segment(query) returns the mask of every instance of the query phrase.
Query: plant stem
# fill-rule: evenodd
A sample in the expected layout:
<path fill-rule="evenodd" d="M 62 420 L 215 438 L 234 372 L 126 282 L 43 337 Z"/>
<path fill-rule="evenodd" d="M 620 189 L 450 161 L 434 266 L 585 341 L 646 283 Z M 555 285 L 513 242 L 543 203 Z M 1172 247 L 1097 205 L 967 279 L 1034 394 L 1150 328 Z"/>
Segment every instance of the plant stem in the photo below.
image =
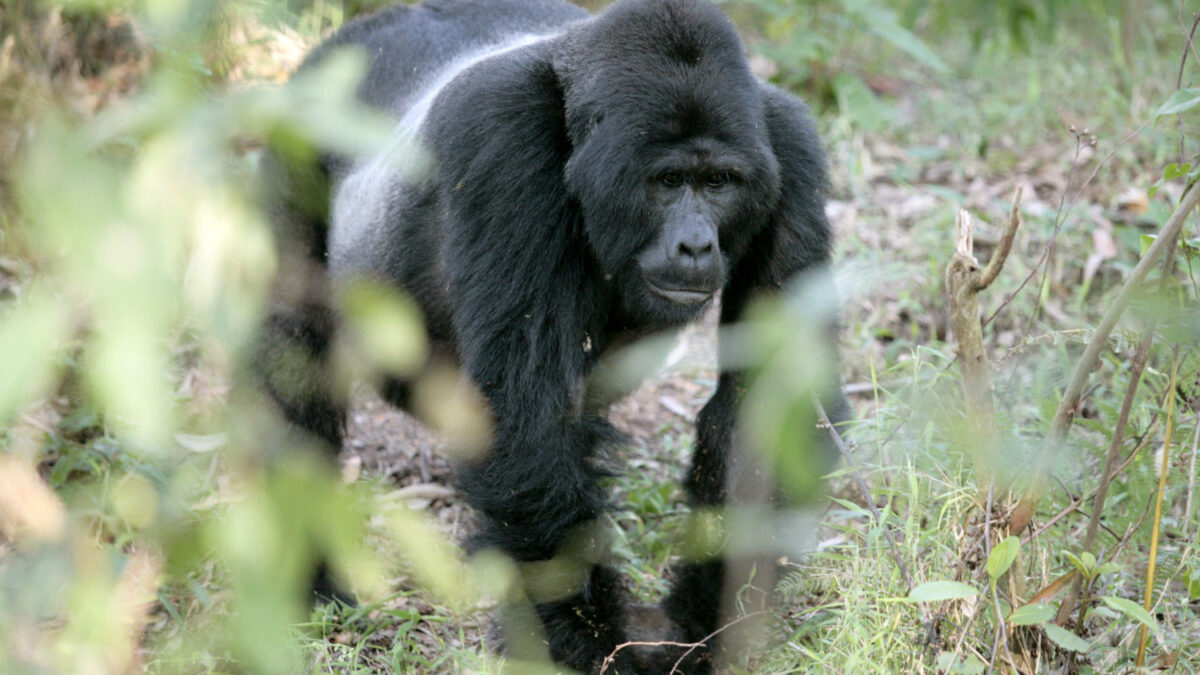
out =
<path fill-rule="evenodd" d="M 1161 523 L 1162 507 L 1168 471 L 1172 430 L 1174 419 L 1178 365 L 1178 348 L 1173 359 L 1171 379 L 1166 396 L 1166 418 L 1164 426 L 1164 442 L 1155 504 L 1154 519 L 1152 523 L 1151 541 L 1144 599 L 1144 608 L 1148 613 L 1152 607 L 1154 578 Z M 1143 624 L 1141 628 L 1136 665 L 1140 669 L 1144 664 L 1145 651 L 1148 638 L 1148 626 Z"/>

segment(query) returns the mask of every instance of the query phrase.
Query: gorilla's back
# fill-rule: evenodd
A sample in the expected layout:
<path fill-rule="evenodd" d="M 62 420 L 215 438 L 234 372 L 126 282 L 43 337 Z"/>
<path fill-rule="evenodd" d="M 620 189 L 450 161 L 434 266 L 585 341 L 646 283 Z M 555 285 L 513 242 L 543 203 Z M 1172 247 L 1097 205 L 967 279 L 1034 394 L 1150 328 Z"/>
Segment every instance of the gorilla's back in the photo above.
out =
<path fill-rule="evenodd" d="M 359 97 L 369 104 L 400 115 L 411 98 L 428 85 L 430 78 L 463 56 L 522 34 L 546 34 L 574 21 L 588 18 L 588 12 L 561 0 L 428 0 L 413 6 L 395 6 L 349 22 L 309 56 L 302 69 L 320 60 L 331 51 L 342 47 L 355 46 L 365 50 L 369 60 L 368 71 L 359 90 Z"/>
<path fill-rule="evenodd" d="M 449 338 L 449 306 L 437 261 L 442 241 L 437 225 L 441 211 L 430 177 L 435 170 L 419 141 L 421 128 L 438 93 L 463 70 L 482 59 L 525 46 L 562 31 L 566 25 L 589 17 L 588 12 L 560 0 L 427 0 L 417 5 L 393 7 L 348 23 L 308 58 L 302 68 L 309 67 L 333 50 L 350 46 L 365 50 L 369 68 L 357 94 L 361 100 L 396 117 L 396 128 L 376 156 L 351 160 L 326 156 L 324 164 L 334 182 L 328 243 L 328 263 L 334 279 L 384 275 L 407 290 L 426 313 L 427 325 L 434 337 Z"/>

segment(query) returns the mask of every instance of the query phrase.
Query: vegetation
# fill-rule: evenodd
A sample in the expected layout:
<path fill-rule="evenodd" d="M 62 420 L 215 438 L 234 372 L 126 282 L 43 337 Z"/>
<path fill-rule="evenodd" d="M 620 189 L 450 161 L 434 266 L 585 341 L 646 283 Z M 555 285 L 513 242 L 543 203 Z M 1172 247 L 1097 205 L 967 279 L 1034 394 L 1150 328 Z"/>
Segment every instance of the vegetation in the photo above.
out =
<path fill-rule="evenodd" d="M 748 638 L 763 644 L 731 672 L 1045 672 L 1200 671 L 1200 496 L 1196 492 L 1200 407 L 1200 226 L 1194 216 L 1200 65 L 1188 3 L 1161 1 L 745 0 L 724 5 L 742 26 L 760 74 L 804 94 L 816 109 L 836 177 L 829 212 L 838 231 L 843 375 L 858 415 L 840 434 L 848 458 L 829 479 L 830 495 L 779 582 L 770 620 Z M 282 87 L 308 46 L 352 15 L 384 3 L 328 0 L 15 2 L 0 4 L 0 657 L 3 672 L 298 672 L 496 672 L 506 664 L 485 649 L 493 600 L 511 591 L 514 567 L 497 556 L 465 560 L 453 545 L 469 521 L 429 436 L 364 394 L 356 406 L 340 476 L 276 425 L 244 371 L 273 271 L 270 237 L 253 189 L 257 158 L 266 142 L 299 154 L 320 146 L 369 152 L 387 124 L 350 102 L 359 65 L 353 54 Z M 689 419 L 713 387 L 711 334 L 690 332 L 672 370 L 617 406 L 615 415 L 633 440 L 617 459 L 619 503 L 610 517 L 619 561 L 645 602 L 662 596 L 662 573 L 686 544 L 687 512 L 675 484 L 692 446 Z M 758 359 L 770 359 L 744 417 L 768 446 L 795 444 L 806 366 L 802 337 L 810 295 L 762 311 Z M 347 300 L 347 349 L 393 367 L 413 367 L 425 348 L 406 302 L 365 291 Z M 956 253 L 986 261 L 1003 243 L 1018 187 L 1020 225 L 993 282 L 975 293 L 983 322 L 977 345 L 953 325 L 946 270 Z M 364 599 L 357 607 L 305 607 L 305 571 L 319 555 Z M 973 247 L 955 243 L 959 209 L 974 216 Z M 987 407 L 965 395 L 983 372 L 990 380 Z M 986 369 L 961 368 L 959 349 L 987 359 Z M 451 425 L 461 411 L 447 404 L 438 413 Z"/>

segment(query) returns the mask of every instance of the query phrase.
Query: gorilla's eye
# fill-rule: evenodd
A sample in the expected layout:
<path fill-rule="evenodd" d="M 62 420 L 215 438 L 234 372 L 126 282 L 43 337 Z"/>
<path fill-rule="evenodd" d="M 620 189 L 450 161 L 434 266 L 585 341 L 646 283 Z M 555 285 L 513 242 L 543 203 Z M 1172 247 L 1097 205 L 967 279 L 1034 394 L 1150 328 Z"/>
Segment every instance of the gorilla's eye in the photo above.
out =
<path fill-rule="evenodd" d="M 708 188 L 716 189 L 724 187 L 730 183 L 732 179 L 730 172 L 726 171 L 716 171 L 706 175 L 705 183 Z"/>
<path fill-rule="evenodd" d="M 686 181 L 683 173 L 672 171 L 662 173 L 659 177 L 659 179 L 663 186 L 669 188 L 677 188 L 683 186 Z"/>

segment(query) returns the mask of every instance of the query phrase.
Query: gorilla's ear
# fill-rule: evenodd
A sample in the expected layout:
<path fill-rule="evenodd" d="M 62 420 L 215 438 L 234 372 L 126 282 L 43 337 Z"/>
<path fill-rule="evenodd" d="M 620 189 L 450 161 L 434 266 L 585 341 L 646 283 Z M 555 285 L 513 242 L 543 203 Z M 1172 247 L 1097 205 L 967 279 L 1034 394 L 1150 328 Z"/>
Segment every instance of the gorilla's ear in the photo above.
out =
<path fill-rule="evenodd" d="M 564 178 L 571 195 L 587 203 L 590 199 L 594 204 L 611 197 L 613 177 L 618 173 L 628 151 L 627 145 L 631 140 L 623 137 L 614 124 L 597 117 L 594 122 L 590 122 L 585 130 L 576 135 L 572 134 L 572 149 L 570 157 L 565 165 Z"/>
<path fill-rule="evenodd" d="M 562 184 L 566 161 L 572 152 L 565 125 L 563 94 L 557 75 L 549 63 L 532 55 L 519 59 L 496 59 L 463 75 L 457 86 L 446 90 L 430 118 L 433 122 L 430 145 L 440 149 L 439 168 L 444 183 L 455 187 L 449 194 L 452 208 L 463 210 L 454 216 L 468 222 L 490 219 L 500 232 L 532 235 L 540 228 L 553 227 L 552 221 L 562 217 L 568 201 Z"/>

